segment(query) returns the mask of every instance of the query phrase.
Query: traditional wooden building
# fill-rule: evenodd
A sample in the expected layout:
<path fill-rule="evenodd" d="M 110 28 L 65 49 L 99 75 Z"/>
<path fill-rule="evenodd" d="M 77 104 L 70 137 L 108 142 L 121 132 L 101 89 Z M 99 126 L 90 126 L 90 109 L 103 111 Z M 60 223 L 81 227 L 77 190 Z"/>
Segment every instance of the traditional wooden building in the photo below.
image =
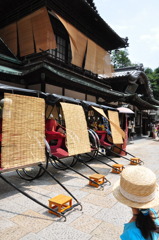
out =
<path fill-rule="evenodd" d="M 107 81 L 114 91 L 118 91 L 128 95 L 116 102 L 112 103 L 113 104 L 119 106 L 126 106 L 133 110 L 135 114 L 130 116 L 129 115 L 130 121 L 130 126 L 132 121 L 134 122 L 135 132 L 138 135 L 144 134 L 145 135 L 147 134 L 149 130 L 149 126 L 154 120 L 151 113 L 156 111 L 159 107 L 159 101 L 154 98 L 152 89 L 151 88 L 150 82 L 144 72 L 143 66 L 141 65 L 142 66 L 131 67 L 116 69 L 111 78 L 110 77 Z"/>
<path fill-rule="evenodd" d="M 111 76 L 111 67 L 109 51 L 118 48 L 127 46 L 127 41 L 116 34 L 103 20 L 93 8 L 89 5 L 87 1 L 81 0 L 67 1 L 58 1 L 54 0 L 46 1 L 38 1 L 34 0 L 28 1 L 10 1 L 8 0 L 1 3 L 0 25 L 1 49 L 4 49 L 4 44 L 7 44 L 4 52 L 0 55 L 1 59 L 1 69 L 7 67 L 4 76 L 0 78 L 1 81 L 17 84 L 23 87 L 34 89 L 38 89 L 45 92 L 51 92 L 82 99 L 96 101 L 96 97 L 101 97 L 105 95 L 113 95 L 110 91 L 110 86 L 105 83 L 104 79 L 99 79 L 97 74 L 103 74 L 107 76 Z M 9 54 L 9 48 L 13 55 Z M 8 82 L 6 78 L 7 74 Z"/>
<path fill-rule="evenodd" d="M 121 38 L 99 15 L 92 1 L 84 0 L 30 0 L 26 1 L 18 0 L 6 0 L 0 2 L 0 83 L 4 83 L 9 85 L 31 89 L 39 90 L 44 92 L 55 93 L 66 96 L 96 102 L 100 102 L 101 98 L 103 103 L 107 104 L 117 103 L 118 105 L 123 102 L 135 106 L 140 110 L 156 109 L 155 105 L 158 105 L 151 92 L 146 78 L 143 72 L 135 70 L 134 72 L 127 69 L 121 75 L 117 72 L 113 73 L 110 58 L 110 51 L 116 49 L 124 48 L 128 46 L 128 39 Z"/>

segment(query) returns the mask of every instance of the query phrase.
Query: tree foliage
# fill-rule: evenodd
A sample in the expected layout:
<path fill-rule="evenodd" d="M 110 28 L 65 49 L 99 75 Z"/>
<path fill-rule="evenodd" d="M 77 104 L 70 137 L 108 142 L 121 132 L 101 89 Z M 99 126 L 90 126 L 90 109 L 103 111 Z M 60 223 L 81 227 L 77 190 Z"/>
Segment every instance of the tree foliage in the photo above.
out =
<path fill-rule="evenodd" d="M 115 69 L 116 68 L 121 68 L 130 66 L 134 66 L 134 64 L 132 64 L 128 56 L 129 54 L 127 50 L 128 49 L 123 49 L 125 50 L 116 50 L 112 51 L 111 56 L 111 61 Z"/>
<path fill-rule="evenodd" d="M 145 69 L 145 73 L 150 81 L 152 90 L 153 90 L 154 97 L 158 100 L 159 100 L 159 67 L 153 70 L 150 68 Z"/>

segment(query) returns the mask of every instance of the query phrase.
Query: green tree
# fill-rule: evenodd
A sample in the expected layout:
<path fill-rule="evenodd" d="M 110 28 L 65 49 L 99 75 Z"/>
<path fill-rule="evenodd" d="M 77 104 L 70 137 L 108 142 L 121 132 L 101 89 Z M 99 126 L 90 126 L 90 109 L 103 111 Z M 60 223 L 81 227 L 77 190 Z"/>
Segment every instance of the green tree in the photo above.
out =
<path fill-rule="evenodd" d="M 145 73 L 150 81 L 154 96 L 158 101 L 159 99 L 159 67 L 155 69 L 154 70 L 154 71 L 150 68 L 145 69 Z"/>
<path fill-rule="evenodd" d="M 128 56 L 129 54 L 127 50 L 128 49 L 123 49 L 125 50 L 113 50 L 111 54 L 111 61 L 115 69 L 116 68 L 121 68 L 130 66 L 134 66 L 134 64 L 132 64 Z"/>

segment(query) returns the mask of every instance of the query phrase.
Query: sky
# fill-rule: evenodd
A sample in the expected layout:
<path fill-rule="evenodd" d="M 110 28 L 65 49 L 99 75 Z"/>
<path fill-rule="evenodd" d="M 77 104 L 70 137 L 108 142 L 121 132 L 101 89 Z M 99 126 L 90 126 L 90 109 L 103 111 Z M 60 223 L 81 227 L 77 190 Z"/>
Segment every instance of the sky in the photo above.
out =
<path fill-rule="evenodd" d="M 150 68 L 154 69 L 159 67 L 159 0 L 94 0 L 95 5 L 97 8 L 99 14 L 104 20 L 119 36 L 123 38 L 128 37 L 129 46 L 127 49 L 129 54 L 128 56 L 132 63 L 137 64 L 143 64 L 144 68 Z"/>

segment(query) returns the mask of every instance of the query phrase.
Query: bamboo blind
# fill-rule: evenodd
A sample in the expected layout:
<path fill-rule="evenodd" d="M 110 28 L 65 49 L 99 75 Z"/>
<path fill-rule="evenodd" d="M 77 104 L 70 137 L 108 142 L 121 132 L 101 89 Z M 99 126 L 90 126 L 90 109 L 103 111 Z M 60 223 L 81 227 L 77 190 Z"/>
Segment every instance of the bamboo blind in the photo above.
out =
<path fill-rule="evenodd" d="M 64 115 L 66 127 L 66 131 L 67 143 L 69 155 L 70 156 L 84 153 L 89 152 L 91 151 L 90 147 L 90 143 L 88 134 L 87 125 L 84 112 L 82 106 L 77 105 L 73 104 L 65 103 L 61 103 L 62 108 Z"/>
<path fill-rule="evenodd" d="M 102 48 L 94 42 L 92 40 L 88 39 L 87 46 L 86 58 L 85 65 L 85 69 L 86 69 L 93 72 L 97 74 L 101 74 L 109 76 L 111 76 L 112 71 L 110 57 L 109 53 Z"/>
<path fill-rule="evenodd" d="M 41 52 L 41 50 L 39 49 L 45 50 L 43 51 L 50 49 L 55 49 L 56 47 L 56 42 L 55 37 L 51 23 L 49 17 L 47 9 L 45 7 L 38 10 L 31 14 L 31 18 L 32 24 L 33 32 L 36 48 L 36 52 Z"/>
<path fill-rule="evenodd" d="M 17 55 L 17 24 L 15 23 L 13 23 L 7 26 L 2 29 L 0 29 L 0 36 L 8 47 L 12 52 L 13 54 Z"/>
<path fill-rule="evenodd" d="M 17 46 L 19 43 L 20 55 L 21 56 L 23 56 L 34 53 L 35 51 L 38 52 L 44 51 L 50 49 L 55 49 L 56 47 L 56 41 L 52 26 L 50 20 L 47 9 L 44 7 L 23 18 L 18 21 L 17 23 L 13 23 L 7 26 L 2 29 L 0 29 L 0 36 L 15 55 L 17 55 Z M 17 36 L 17 31 L 18 33 L 18 39 Z M 17 30 L 18 27 L 18 32 Z"/>
<path fill-rule="evenodd" d="M 110 54 L 102 48 L 100 46 L 96 45 L 96 72 L 97 74 L 101 74 L 109 76 L 111 76 L 111 67 Z"/>
<path fill-rule="evenodd" d="M 96 45 L 95 48 L 96 46 L 96 57 L 95 61 L 96 61 L 95 67 L 96 65 L 95 73 L 100 74 L 104 74 L 104 64 L 105 50 L 100 47 L 101 46 Z"/>
<path fill-rule="evenodd" d="M 44 100 L 39 98 L 32 97 L 13 94 L 5 93 L 4 99 L 3 118 L 3 123 L 2 128 L 3 126 L 2 143 L 2 157 L 1 162 L 3 168 L 12 168 L 24 166 L 41 162 L 45 161 L 45 149 L 44 140 L 45 134 L 44 136 L 45 130 L 44 132 L 45 126 L 44 122 L 45 116 L 45 107 Z"/>
<path fill-rule="evenodd" d="M 85 65 L 85 69 L 90 71 L 94 73 L 96 73 L 96 65 L 95 67 L 96 63 L 96 45 L 92 40 L 88 39 L 87 46 L 86 58 Z"/>
<path fill-rule="evenodd" d="M 123 130 L 121 131 L 119 120 L 119 117 L 118 112 L 108 110 L 108 114 L 110 121 L 111 119 L 110 124 L 112 135 L 113 143 L 116 144 L 122 144 L 123 142 L 122 134 L 123 135 L 125 139 L 125 134 Z"/>
<path fill-rule="evenodd" d="M 118 144 L 124 143 L 123 142 L 122 138 L 125 138 L 125 134 L 123 130 L 120 128 L 118 112 L 114 111 L 112 111 L 108 110 L 108 112 L 109 120 L 107 117 L 105 113 L 102 109 L 95 107 L 92 106 L 92 108 L 104 117 L 110 122 L 111 131 L 112 135 L 113 143 Z"/>
<path fill-rule="evenodd" d="M 72 61 L 71 63 L 77 66 L 82 67 L 83 62 L 86 50 L 87 38 L 86 36 L 79 31 L 73 26 L 70 24 L 64 19 L 58 15 L 56 14 L 59 19 L 66 29 L 69 35 L 71 47 L 72 55 Z"/>
<path fill-rule="evenodd" d="M 30 15 L 23 18 L 17 22 L 18 30 L 19 47 L 20 49 L 20 56 L 25 56 L 34 53 L 34 44 L 33 33 L 32 28 L 31 17 Z"/>

